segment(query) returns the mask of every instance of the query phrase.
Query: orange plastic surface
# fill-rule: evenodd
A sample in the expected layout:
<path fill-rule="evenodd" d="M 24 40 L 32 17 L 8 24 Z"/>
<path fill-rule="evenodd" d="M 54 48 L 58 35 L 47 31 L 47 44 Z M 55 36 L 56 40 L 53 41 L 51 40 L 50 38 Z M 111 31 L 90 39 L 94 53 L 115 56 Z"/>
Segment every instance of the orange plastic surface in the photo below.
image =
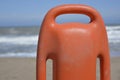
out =
<path fill-rule="evenodd" d="M 53 80 L 96 80 L 96 61 L 98 56 L 100 59 L 100 70 L 101 80 L 110 80 L 110 64 L 108 42 L 107 36 L 104 23 L 99 13 L 94 9 L 90 7 L 85 5 L 73 4 L 68 4 L 70 5 L 66 5 L 58 6 L 50 10 L 45 17 L 41 27 L 38 44 L 37 61 L 37 80 L 46 80 L 46 63 L 47 59 L 52 59 L 53 61 Z M 76 22 L 72 23 L 67 23 L 59 24 L 55 22 L 55 18 L 60 15 L 63 14 L 69 14 L 84 14 L 90 17 L 91 20 L 90 23 L 86 24 Z"/>

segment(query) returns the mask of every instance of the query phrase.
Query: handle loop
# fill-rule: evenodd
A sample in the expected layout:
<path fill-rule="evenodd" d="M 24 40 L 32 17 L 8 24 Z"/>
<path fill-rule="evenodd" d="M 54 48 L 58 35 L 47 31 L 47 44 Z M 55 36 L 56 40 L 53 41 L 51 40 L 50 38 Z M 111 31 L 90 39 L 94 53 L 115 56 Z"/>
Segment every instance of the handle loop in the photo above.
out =
<path fill-rule="evenodd" d="M 89 22 L 93 22 L 96 21 L 101 20 L 101 16 L 99 14 L 95 9 L 91 7 L 86 5 L 74 4 L 68 4 L 64 5 L 58 6 L 50 10 L 47 14 L 45 18 L 45 21 L 46 19 L 48 23 L 52 23 L 55 24 L 56 23 L 55 20 L 56 17 L 62 14 L 69 14 L 67 13 L 72 14 L 76 14 L 74 13 L 79 14 L 84 14 L 90 17 L 91 21 Z"/>

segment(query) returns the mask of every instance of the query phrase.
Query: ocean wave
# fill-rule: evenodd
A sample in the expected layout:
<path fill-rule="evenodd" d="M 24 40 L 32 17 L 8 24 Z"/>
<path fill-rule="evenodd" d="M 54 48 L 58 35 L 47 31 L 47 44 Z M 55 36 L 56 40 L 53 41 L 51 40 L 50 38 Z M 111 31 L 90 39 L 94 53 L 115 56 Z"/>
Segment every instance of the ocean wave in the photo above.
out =
<path fill-rule="evenodd" d="M 120 26 L 113 26 L 109 27 L 106 27 L 107 31 L 108 39 L 109 39 L 109 43 L 120 43 Z"/>
<path fill-rule="evenodd" d="M 33 44 L 36 45 L 38 40 L 38 36 L 37 35 L 35 36 L 25 36 L 11 37 L 3 37 L 5 36 L 0 37 L 0 43 L 4 43 L 17 44 L 30 45 L 32 44 L 33 46 Z"/>
<path fill-rule="evenodd" d="M 21 57 L 19 58 L 23 57 L 21 58 L 25 57 L 28 57 L 33 58 L 31 57 L 36 57 L 36 52 L 32 52 L 34 53 L 10 53 L 0 54 L 0 57 L 4 58 L 9 57 Z"/>
<path fill-rule="evenodd" d="M 12 44 L 16 44 L 20 45 L 18 44 L 25 45 L 37 45 L 38 39 L 38 35 L 36 35 L 38 34 L 34 35 L 24 36 L 25 35 L 17 36 L 0 36 L 0 43 L 5 43 Z M 108 38 L 110 43 L 120 43 L 120 26 L 110 26 L 112 27 L 107 26 L 106 28 L 107 30 Z"/>
<path fill-rule="evenodd" d="M 120 30 L 120 26 L 106 26 L 106 29 L 109 30 Z"/>

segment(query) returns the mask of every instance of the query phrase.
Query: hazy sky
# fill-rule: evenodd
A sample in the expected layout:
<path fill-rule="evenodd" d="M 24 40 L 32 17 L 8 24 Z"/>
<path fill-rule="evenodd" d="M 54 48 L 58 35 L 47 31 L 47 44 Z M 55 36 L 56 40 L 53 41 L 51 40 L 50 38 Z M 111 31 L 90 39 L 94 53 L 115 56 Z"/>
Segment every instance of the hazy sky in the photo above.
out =
<path fill-rule="evenodd" d="M 0 0 L 0 26 L 31 26 L 35 25 L 39 26 L 41 23 L 43 19 L 43 18 L 49 9 L 51 9 L 51 8 L 61 4 L 70 4 L 68 3 L 73 4 L 71 3 L 76 4 L 84 4 L 89 5 L 97 9 L 101 14 L 106 24 L 120 24 L 120 0 Z M 66 21 L 69 17 L 71 19 L 75 18 L 75 20 L 79 20 L 81 19 L 82 21 L 82 16 L 80 19 L 76 19 L 78 18 L 73 16 L 71 18 L 68 16 L 66 16 L 66 17 L 60 19 L 63 19 L 64 22 L 64 18 L 66 18 Z"/>

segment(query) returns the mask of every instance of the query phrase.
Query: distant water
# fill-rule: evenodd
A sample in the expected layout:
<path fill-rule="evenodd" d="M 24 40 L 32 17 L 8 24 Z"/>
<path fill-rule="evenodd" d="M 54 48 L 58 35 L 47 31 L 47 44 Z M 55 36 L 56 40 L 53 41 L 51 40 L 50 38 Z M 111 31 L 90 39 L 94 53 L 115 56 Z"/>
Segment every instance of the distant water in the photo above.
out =
<path fill-rule="evenodd" d="M 14 27 L 1 27 L 0 30 L 0 57 L 36 57 L 37 41 L 38 41 L 39 27 L 16 27 L 18 28 Z M 109 40 L 110 52 L 111 57 L 118 56 L 120 56 L 120 26 L 108 26 L 106 27 Z"/>

